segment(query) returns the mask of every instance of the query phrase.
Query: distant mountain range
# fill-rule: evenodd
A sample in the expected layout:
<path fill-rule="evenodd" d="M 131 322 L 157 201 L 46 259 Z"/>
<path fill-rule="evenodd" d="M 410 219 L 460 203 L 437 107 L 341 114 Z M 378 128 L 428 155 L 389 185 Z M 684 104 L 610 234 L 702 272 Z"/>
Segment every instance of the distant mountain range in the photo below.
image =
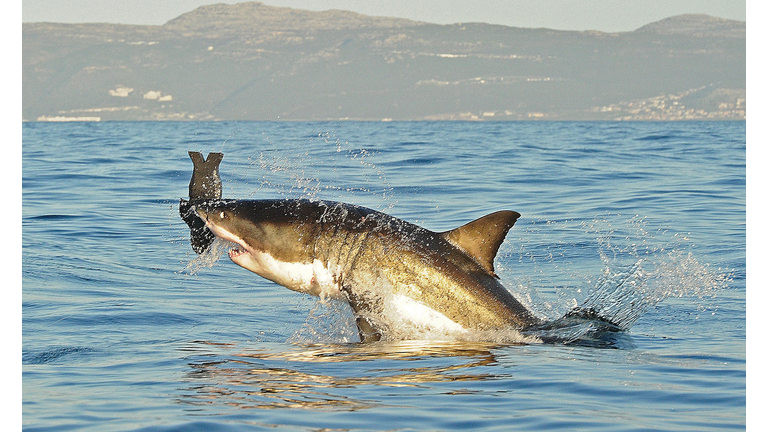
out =
<path fill-rule="evenodd" d="M 414 120 L 437 119 L 493 120 L 547 119 L 565 120 L 618 119 L 746 119 L 746 23 L 700 15 L 674 16 L 630 32 L 612 33 L 519 28 L 477 23 L 439 25 L 394 18 L 373 17 L 339 10 L 315 12 L 250 3 L 205 5 L 159 26 L 101 24 L 23 23 L 23 120 L 339 120 Z"/>

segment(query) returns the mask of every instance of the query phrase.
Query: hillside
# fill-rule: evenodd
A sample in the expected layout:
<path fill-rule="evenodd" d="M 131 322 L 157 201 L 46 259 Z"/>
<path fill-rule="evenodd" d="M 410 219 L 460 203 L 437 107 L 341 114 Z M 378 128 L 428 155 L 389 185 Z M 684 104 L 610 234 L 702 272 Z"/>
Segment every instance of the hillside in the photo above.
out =
<path fill-rule="evenodd" d="M 337 10 L 316 12 L 274 7 L 254 2 L 231 5 L 220 4 L 201 7 L 159 26 L 38 23 L 23 24 L 23 120 L 84 117 L 106 120 L 180 120 L 475 119 L 498 120 L 537 119 L 744 119 L 746 108 L 746 23 L 699 15 L 675 16 L 626 33 L 581 32 L 518 28 L 476 23 L 438 25 L 401 19 L 373 17 Z"/>

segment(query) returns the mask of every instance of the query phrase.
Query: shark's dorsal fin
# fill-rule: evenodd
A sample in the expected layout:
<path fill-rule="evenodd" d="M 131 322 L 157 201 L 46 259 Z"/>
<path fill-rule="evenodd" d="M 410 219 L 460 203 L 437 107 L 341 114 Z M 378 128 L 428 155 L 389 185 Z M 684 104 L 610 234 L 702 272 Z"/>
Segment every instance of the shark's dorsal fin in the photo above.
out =
<path fill-rule="evenodd" d="M 475 220 L 455 229 L 439 234 L 473 258 L 487 271 L 494 277 L 498 277 L 495 273 L 493 263 L 496 255 L 509 230 L 521 215 L 515 211 L 498 211 Z"/>

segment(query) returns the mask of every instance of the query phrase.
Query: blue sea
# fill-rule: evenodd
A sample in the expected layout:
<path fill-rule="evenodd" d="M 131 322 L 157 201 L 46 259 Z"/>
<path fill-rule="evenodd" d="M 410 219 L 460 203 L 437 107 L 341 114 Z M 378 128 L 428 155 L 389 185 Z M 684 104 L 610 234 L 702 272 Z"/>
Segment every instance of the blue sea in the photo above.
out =
<path fill-rule="evenodd" d="M 24 430 L 149 431 L 544 431 L 717 431 L 746 429 L 746 126 L 744 122 L 107 122 L 99 123 L 22 123 L 22 421 Z M 376 209 L 436 231 L 451 229 L 496 210 L 509 209 L 522 214 L 499 251 L 495 266 L 503 284 L 539 317 L 554 319 L 598 293 L 616 316 L 631 314 L 631 327 L 606 344 L 475 341 L 428 339 L 359 344 L 349 306 L 289 291 L 238 266 L 219 251 L 198 256 L 189 245 L 189 230 L 178 214 L 179 198 L 187 198 L 192 165 L 187 151 L 223 152 L 221 171 L 224 198 L 304 198 L 343 201 Z"/>

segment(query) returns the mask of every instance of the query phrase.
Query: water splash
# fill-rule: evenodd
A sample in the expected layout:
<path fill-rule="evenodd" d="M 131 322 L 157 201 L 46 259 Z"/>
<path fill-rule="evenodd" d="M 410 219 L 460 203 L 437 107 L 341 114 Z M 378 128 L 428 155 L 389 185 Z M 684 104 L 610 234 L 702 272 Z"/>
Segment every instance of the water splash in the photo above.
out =
<path fill-rule="evenodd" d="M 252 195 L 265 190 L 271 195 L 276 193 L 286 198 L 327 199 L 343 201 L 359 201 L 362 196 L 373 195 L 372 205 L 379 210 L 391 209 L 397 204 L 392 193 L 393 188 L 387 179 L 384 171 L 372 161 L 377 156 L 377 151 L 356 147 L 336 137 L 334 132 L 318 132 L 306 142 L 312 150 L 307 150 L 288 154 L 282 151 L 262 151 L 248 158 L 250 162 L 249 168 L 254 168 L 261 172 L 260 180 Z M 338 174 L 333 183 L 321 180 L 323 173 L 330 168 L 333 172 Z M 358 185 L 377 185 L 372 188 L 362 187 Z M 320 146 L 310 146 L 318 141 Z"/>
<path fill-rule="evenodd" d="M 700 262 L 691 250 L 692 245 L 688 234 L 674 233 L 665 228 L 650 231 L 648 219 L 635 216 L 627 221 L 625 229 L 617 230 L 611 229 L 598 236 L 599 251 L 604 268 L 596 285 L 582 305 L 594 310 L 602 317 L 627 330 L 648 310 L 669 297 L 707 297 L 728 286 L 731 276 L 726 272 L 711 269 L 709 265 Z M 598 225 L 594 224 L 588 227 L 593 230 Z"/>
<path fill-rule="evenodd" d="M 595 311 L 599 316 L 610 321 L 624 330 L 628 330 L 648 310 L 669 297 L 695 297 L 702 298 L 713 295 L 719 290 L 727 287 L 730 275 L 712 271 L 708 265 L 700 263 L 692 253 L 681 250 L 674 250 L 669 252 L 659 254 L 653 258 L 641 259 L 627 268 L 617 265 L 606 267 L 599 283 L 581 306 Z"/>
<path fill-rule="evenodd" d="M 545 223 L 547 234 L 535 226 L 522 235 L 536 239 L 522 245 L 519 256 L 524 269 L 533 268 L 533 274 L 523 275 L 512 287 L 517 297 L 548 320 L 547 324 L 528 333 L 549 341 L 606 345 L 606 336 L 628 330 L 649 310 L 669 297 L 704 299 L 727 287 L 731 278 L 730 274 L 719 269 L 714 270 L 696 257 L 688 234 L 676 233 L 667 228 L 651 229 L 648 218 L 636 216 L 621 222 L 616 222 L 619 216 L 609 216 L 579 223 L 579 232 L 573 228 L 573 221 L 549 222 Z M 546 301 L 546 294 L 553 291 L 546 284 L 555 281 L 557 300 Z"/>
<path fill-rule="evenodd" d="M 197 274 L 201 269 L 213 267 L 222 255 L 228 254 L 228 251 L 236 245 L 229 241 L 216 237 L 210 247 L 202 253 L 198 255 L 186 265 L 184 272 L 185 272 L 191 275 Z"/>
<path fill-rule="evenodd" d="M 344 302 L 325 298 L 318 298 L 303 325 L 289 338 L 288 342 L 297 344 L 314 343 L 350 343 L 359 341 L 358 332 L 350 306 Z"/>
<path fill-rule="evenodd" d="M 593 311 L 598 316 L 614 324 L 620 328 L 626 330 L 650 307 L 663 299 L 656 296 L 647 296 L 642 289 L 645 285 L 645 275 L 642 269 L 642 259 L 629 267 L 606 268 L 598 284 L 587 299 L 579 306 L 584 309 Z"/>

